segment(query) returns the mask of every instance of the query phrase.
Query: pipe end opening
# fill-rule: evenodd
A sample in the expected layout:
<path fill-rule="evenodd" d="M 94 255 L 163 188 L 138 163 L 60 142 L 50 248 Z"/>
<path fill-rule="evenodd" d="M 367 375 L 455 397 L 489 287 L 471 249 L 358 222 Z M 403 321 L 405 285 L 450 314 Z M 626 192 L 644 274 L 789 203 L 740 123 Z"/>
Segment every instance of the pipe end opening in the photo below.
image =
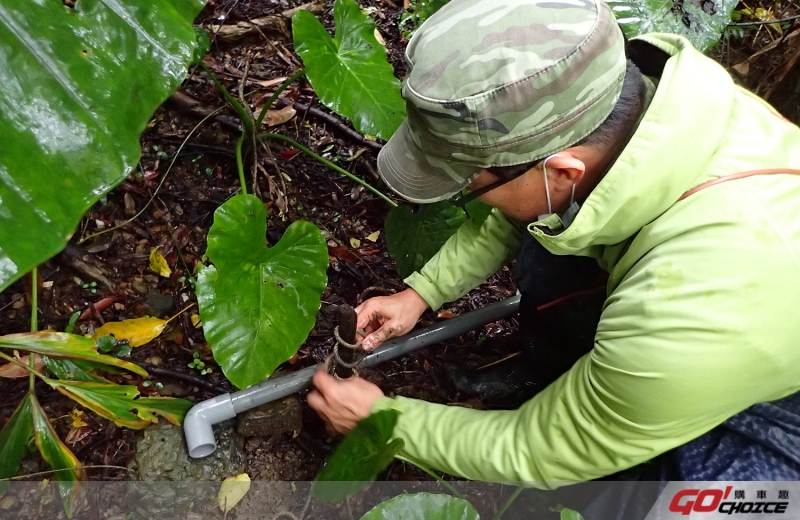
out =
<path fill-rule="evenodd" d="M 215 451 L 216 447 L 216 443 L 206 443 L 198 445 L 192 448 L 189 452 L 190 457 L 197 459 L 206 457 L 210 455 Z"/>

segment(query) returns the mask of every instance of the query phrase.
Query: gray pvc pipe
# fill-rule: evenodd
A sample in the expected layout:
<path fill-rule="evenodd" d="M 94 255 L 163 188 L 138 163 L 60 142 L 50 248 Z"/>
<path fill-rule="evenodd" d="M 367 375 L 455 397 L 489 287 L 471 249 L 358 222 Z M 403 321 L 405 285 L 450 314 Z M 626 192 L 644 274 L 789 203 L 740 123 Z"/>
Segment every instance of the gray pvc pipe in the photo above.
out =
<path fill-rule="evenodd" d="M 231 394 L 227 393 L 196 404 L 187 414 L 184 420 L 184 430 L 190 457 L 201 458 L 210 455 L 216 448 L 216 442 L 212 429 L 213 425 L 232 418 L 238 414 L 266 403 L 288 396 L 301 390 L 309 385 L 314 374 L 322 365 L 318 364 L 289 374 L 266 380 L 252 387 Z M 412 332 L 404 336 L 388 340 L 380 347 L 363 359 L 359 366 L 368 367 L 387 360 L 393 359 L 421 348 L 460 335 L 487 324 L 512 315 L 518 311 L 520 296 L 518 295 L 507 299 Z"/>

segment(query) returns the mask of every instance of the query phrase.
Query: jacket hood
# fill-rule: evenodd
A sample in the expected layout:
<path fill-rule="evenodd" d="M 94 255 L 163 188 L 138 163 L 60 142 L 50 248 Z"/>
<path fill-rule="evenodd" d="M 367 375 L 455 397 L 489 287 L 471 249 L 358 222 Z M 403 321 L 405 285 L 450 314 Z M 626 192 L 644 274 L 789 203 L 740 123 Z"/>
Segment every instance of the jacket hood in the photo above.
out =
<path fill-rule="evenodd" d="M 684 192 L 718 175 L 707 168 L 725 133 L 731 114 L 736 89 L 728 73 L 720 66 L 695 49 L 686 38 L 670 34 L 650 34 L 630 41 L 646 44 L 668 55 L 654 96 L 633 136 L 612 167 L 586 200 L 568 228 L 554 235 L 562 227 L 560 217 L 555 215 L 529 225 L 528 229 L 547 249 L 556 254 L 573 254 L 593 256 L 591 247 L 618 244 L 628 239 L 671 207 Z M 646 74 L 648 67 L 639 65 Z"/>

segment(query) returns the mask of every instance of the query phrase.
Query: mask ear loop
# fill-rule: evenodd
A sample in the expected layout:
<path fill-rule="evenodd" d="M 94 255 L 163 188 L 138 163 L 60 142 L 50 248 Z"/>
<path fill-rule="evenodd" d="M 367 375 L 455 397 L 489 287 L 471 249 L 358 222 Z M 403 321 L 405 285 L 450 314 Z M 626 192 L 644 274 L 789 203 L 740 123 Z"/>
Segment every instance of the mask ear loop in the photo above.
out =
<path fill-rule="evenodd" d="M 574 204 L 575 200 L 576 183 L 574 183 L 572 187 L 571 197 L 570 202 L 570 206 L 572 206 Z"/>
<path fill-rule="evenodd" d="M 548 212 L 544 219 L 548 216 L 552 215 L 551 196 L 550 197 L 549 183 L 547 173 L 546 164 L 551 158 L 556 156 L 561 157 L 559 154 L 554 154 L 549 156 L 544 160 L 542 164 L 543 168 L 544 182 L 546 193 Z M 574 184 L 573 186 L 573 198 L 574 196 Z M 544 218 L 540 215 L 540 219 Z"/>

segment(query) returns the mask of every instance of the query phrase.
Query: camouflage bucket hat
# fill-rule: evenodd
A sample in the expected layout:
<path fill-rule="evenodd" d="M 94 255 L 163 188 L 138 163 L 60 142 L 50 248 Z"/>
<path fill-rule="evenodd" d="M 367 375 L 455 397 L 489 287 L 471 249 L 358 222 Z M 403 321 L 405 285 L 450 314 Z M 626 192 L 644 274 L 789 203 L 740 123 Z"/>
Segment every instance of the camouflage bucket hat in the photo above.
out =
<path fill-rule="evenodd" d="M 516 165 L 532 162 L 577 143 L 603 123 L 619 97 L 626 68 L 623 36 L 609 7 L 600 0 L 452 0 L 421 26 L 407 46 L 405 57 L 409 70 L 401 91 L 407 105 L 408 117 L 378 156 L 378 168 L 385 182 L 399 194 L 412 202 L 425 203 L 448 199 L 462 190 L 487 167 Z"/>

